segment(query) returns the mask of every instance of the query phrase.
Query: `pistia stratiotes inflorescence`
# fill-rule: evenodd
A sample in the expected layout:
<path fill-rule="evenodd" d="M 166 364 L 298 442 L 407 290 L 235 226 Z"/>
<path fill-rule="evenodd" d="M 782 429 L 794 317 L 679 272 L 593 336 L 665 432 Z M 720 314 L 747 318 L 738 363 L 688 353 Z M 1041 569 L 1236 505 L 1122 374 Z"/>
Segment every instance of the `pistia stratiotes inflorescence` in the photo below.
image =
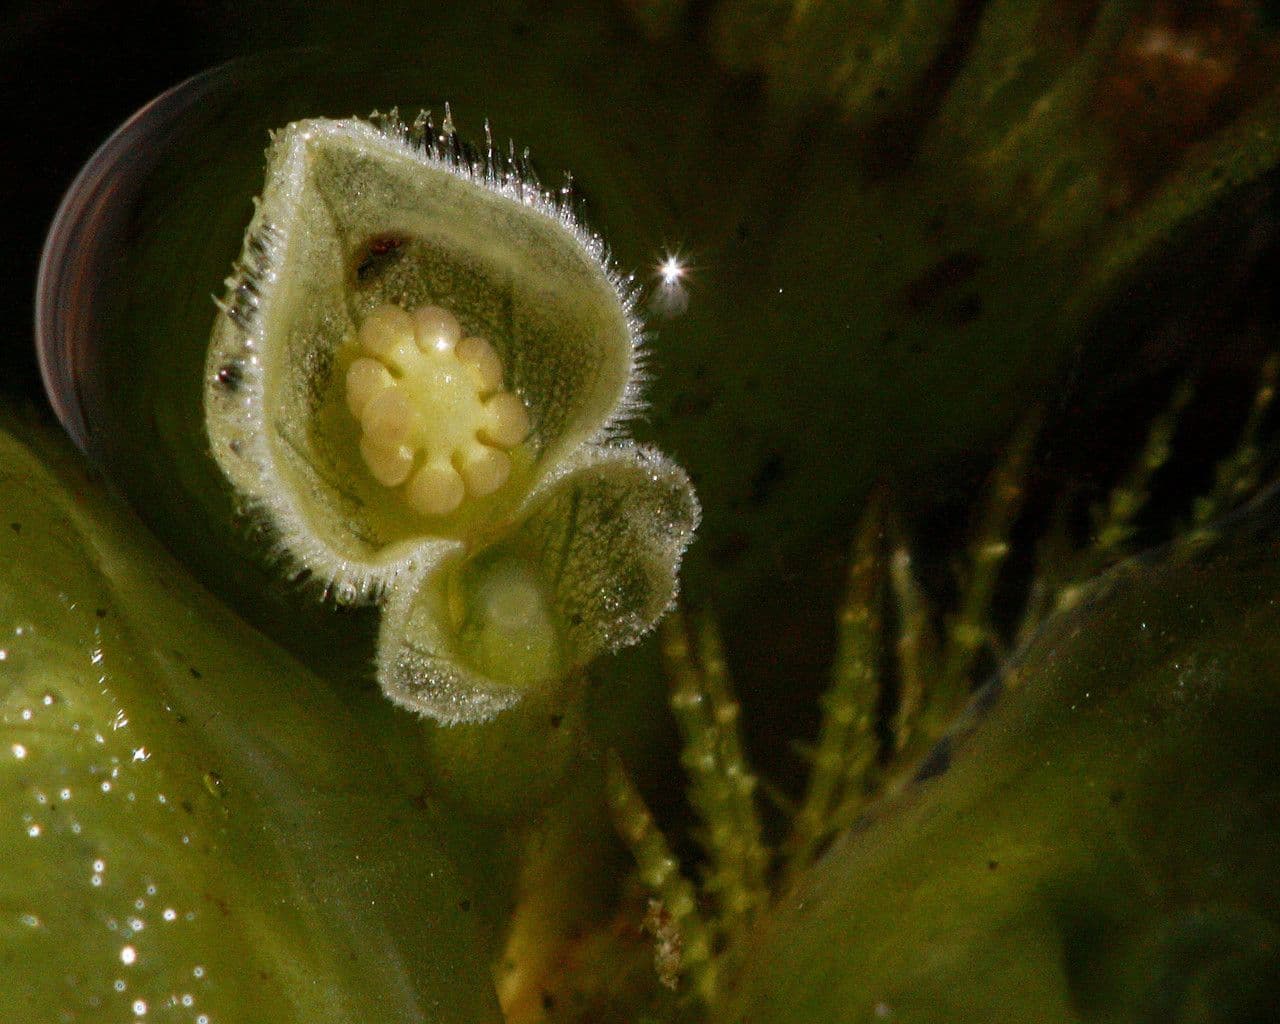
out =
<path fill-rule="evenodd" d="M 384 608 L 377 667 L 380 684 L 394 701 L 444 722 L 481 721 L 514 704 L 531 687 L 552 685 L 602 651 L 636 641 L 673 602 L 679 562 L 697 524 L 699 507 L 685 473 L 663 456 L 626 439 L 622 426 L 637 404 L 639 335 L 630 281 L 612 271 L 601 241 L 578 224 L 566 195 L 544 192 L 514 159 L 468 156 L 447 117 L 439 131 L 425 114 L 408 127 L 393 114 L 365 120 L 307 120 L 277 132 L 268 151 L 266 184 L 215 326 L 207 363 L 205 413 L 214 456 L 247 505 L 266 516 L 290 564 L 325 580 L 327 593 L 342 602 L 382 601 Z"/>

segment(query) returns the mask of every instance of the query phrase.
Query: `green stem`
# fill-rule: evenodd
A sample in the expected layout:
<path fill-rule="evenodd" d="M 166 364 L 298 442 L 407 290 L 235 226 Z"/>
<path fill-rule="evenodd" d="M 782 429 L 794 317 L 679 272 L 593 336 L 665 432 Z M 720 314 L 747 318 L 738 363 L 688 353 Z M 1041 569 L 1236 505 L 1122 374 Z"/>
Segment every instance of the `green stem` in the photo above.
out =
<path fill-rule="evenodd" d="M 806 794 L 797 813 L 786 848 L 788 878 L 796 875 L 809 865 L 818 846 L 831 834 L 833 809 L 854 794 L 861 795 L 878 750 L 873 726 L 882 687 L 878 669 L 881 630 L 884 566 L 881 551 L 887 506 L 882 491 L 872 497 L 853 545 L 846 594 L 839 613 L 838 645 L 830 684 L 822 699 L 823 714 Z"/>
<path fill-rule="evenodd" d="M 641 880 L 661 904 L 661 913 L 672 923 L 678 941 L 679 973 L 689 981 L 693 995 L 705 1004 L 711 1004 L 716 994 L 717 974 L 711 934 L 698 908 L 694 887 L 680 870 L 679 863 L 616 752 L 610 751 L 606 766 L 606 793 L 615 826 L 635 859 Z"/>
<path fill-rule="evenodd" d="M 1031 453 L 1039 428 L 1040 416 L 1037 412 L 1026 419 L 1019 428 L 995 470 L 985 503 L 980 525 L 969 551 L 967 582 L 962 592 L 958 610 L 948 621 L 941 669 L 936 684 L 928 695 L 921 719 L 921 743 L 931 743 L 946 727 L 971 688 L 970 674 L 980 652 L 992 634 L 991 608 L 996 582 L 1009 551 L 1009 534 L 1022 502 Z"/>

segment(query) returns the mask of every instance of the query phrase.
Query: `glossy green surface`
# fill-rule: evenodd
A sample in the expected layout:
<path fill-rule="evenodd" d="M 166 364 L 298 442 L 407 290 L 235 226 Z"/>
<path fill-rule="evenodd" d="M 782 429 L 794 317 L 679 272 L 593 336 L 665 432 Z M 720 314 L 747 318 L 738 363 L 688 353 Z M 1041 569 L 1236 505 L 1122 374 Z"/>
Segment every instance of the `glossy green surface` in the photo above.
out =
<path fill-rule="evenodd" d="M 30 419 L 5 418 L 0 440 L 0 784 L 0 1019 L 35 1023 L 132 1019 L 234 1022 L 456 1021 L 463 1024 L 497 1020 L 481 907 L 446 851 L 452 829 L 420 793 L 412 750 L 376 692 L 337 692 L 216 605 L 83 470 L 64 442 Z"/>
<path fill-rule="evenodd" d="M 1274 669 L 1280 649 L 1275 526 L 1257 532 L 1241 530 L 1220 552 L 1190 564 L 1125 565 L 1087 606 L 1054 622 L 1016 665 L 1016 687 L 1001 694 L 989 713 L 974 712 L 936 766 L 945 770 L 879 806 L 868 823 L 842 839 L 782 904 L 754 941 L 740 991 L 719 1019 L 736 1022 L 1027 1022 L 1269 1022 L 1280 997 L 1280 830 L 1280 695 Z"/>

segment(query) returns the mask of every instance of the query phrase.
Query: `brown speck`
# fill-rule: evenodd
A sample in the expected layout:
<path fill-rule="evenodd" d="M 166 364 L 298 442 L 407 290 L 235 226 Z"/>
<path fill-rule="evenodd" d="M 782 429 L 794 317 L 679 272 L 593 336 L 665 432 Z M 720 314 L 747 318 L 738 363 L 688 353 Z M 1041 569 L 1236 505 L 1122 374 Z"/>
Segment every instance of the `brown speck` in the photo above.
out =
<path fill-rule="evenodd" d="M 358 283 L 363 284 L 372 278 L 381 274 L 393 264 L 402 255 L 407 239 L 404 235 L 388 233 L 375 236 L 366 243 L 356 262 L 355 269 L 355 276 Z"/>
<path fill-rule="evenodd" d="M 215 375 L 216 382 L 227 391 L 235 392 L 240 386 L 243 380 L 243 372 L 239 365 L 234 363 L 228 363 L 220 368 Z"/>

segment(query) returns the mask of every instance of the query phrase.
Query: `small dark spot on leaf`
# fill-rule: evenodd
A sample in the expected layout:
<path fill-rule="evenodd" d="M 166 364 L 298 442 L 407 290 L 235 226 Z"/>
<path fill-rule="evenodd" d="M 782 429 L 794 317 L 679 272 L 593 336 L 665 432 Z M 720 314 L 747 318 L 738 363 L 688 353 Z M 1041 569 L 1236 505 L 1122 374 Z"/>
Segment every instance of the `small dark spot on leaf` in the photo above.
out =
<path fill-rule="evenodd" d="M 217 370 L 216 379 L 217 383 L 228 391 L 237 391 L 243 381 L 243 371 L 237 363 L 228 363 Z"/>
<path fill-rule="evenodd" d="M 107 609 L 103 608 L 96 608 L 95 613 L 96 617 L 100 619 L 107 617 L 108 613 Z"/>
<path fill-rule="evenodd" d="M 550 718 L 550 723 L 552 728 L 559 729 L 562 725 L 564 716 L 561 714 L 553 714 Z"/>
<path fill-rule="evenodd" d="M 189 671 L 191 676 L 196 679 L 200 679 L 203 678 L 202 673 L 198 669 L 194 667 L 190 667 Z"/>
<path fill-rule="evenodd" d="M 543 992 L 541 1001 L 544 1010 L 548 1012 L 553 1011 L 556 1005 L 555 997 L 550 992 Z"/>
<path fill-rule="evenodd" d="M 999 862 L 996 860 L 989 860 L 987 866 L 989 870 L 996 870 L 999 866 Z"/>
<path fill-rule="evenodd" d="M 472 905 L 471 899 L 461 899 L 458 904 L 458 909 L 463 912 L 470 912 Z"/>
<path fill-rule="evenodd" d="M 22 525 L 18 522 L 10 522 L 10 528 L 16 533 L 21 533 Z"/>
<path fill-rule="evenodd" d="M 388 233 L 375 236 L 366 243 L 356 262 L 355 275 L 358 283 L 364 284 L 385 272 L 402 256 L 407 239 L 403 235 Z"/>
<path fill-rule="evenodd" d="M 194 808 L 192 802 L 187 799 L 180 800 L 180 805 L 183 810 L 190 815 L 194 815 Z"/>
<path fill-rule="evenodd" d="M 1116 806 L 1123 802 L 1126 795 L 1123 789 L 1116 788 L 1109 795 L 1109 801 L 1112 806 Z"/>

